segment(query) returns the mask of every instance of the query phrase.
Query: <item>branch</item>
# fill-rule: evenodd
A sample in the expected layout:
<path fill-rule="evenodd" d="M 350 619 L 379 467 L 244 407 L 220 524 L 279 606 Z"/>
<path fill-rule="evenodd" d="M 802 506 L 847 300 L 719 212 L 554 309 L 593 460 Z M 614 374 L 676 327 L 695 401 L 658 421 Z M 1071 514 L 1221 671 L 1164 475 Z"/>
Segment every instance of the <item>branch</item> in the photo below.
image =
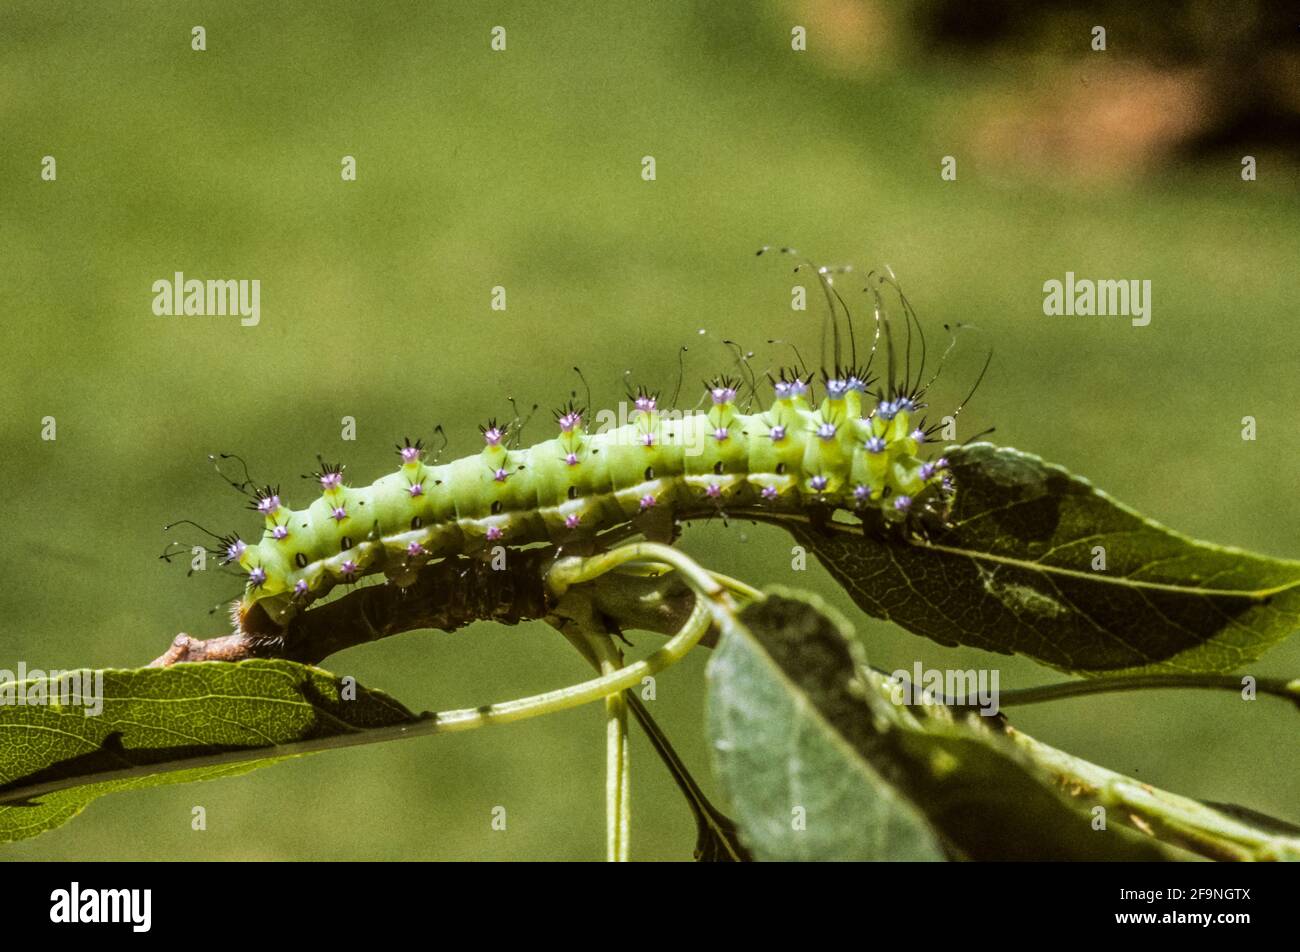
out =
<path fill-rule="evenodd" d="M 487 560 L 458 556 L 424 566 L 413 584 L 405 588 L 383 584 L 360 587 L 342 597 L 299 613 L 282 632 L 274 636 L 241 631 L 205 640 L 179 633 L 166 651 L 150 664 L 160 668 L 184 661 L 236 661 L 252 658 L 282 658 L 312 665 L 347 648 L 420 628 L 451 632 L 477 620 L 493 620 L 507 625 L 545 617 L 550 602 L 544 584 L 545 569 L 555 557 L 551 548 L 511 552 L 505 569 L 495 570 Z"/>

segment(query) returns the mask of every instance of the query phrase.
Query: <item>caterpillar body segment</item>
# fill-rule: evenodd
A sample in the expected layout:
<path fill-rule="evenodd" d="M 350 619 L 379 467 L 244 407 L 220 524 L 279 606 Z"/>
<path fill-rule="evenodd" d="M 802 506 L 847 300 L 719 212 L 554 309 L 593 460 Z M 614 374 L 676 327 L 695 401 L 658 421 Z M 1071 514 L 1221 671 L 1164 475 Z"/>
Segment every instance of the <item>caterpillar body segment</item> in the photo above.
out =
<path fill-rule="evenodd" d="M 400 468 L 367 486 L 346 486 L 340 467 L 327 467 L 318 475 L 322 494 L 304 510 L 290 510 L 270 488 L 258 492 L 256 507 L 266 520 L 263 535 L 255 544 L 230 539 L 224 556 L 248 572 L 248 586 L 236 610 L 242 626 L 258 608 L 273 625 L 284 626 L 297 612 L 338 585 L 380 572 L 403 586 L 429 561 L 504 545 L 575 542 L 653 511 L 677 515 L 707 511 L 842 509 L 860 514 L 873 509 L 888 523 L 903 523 L 920 500 L 948 505 L 953 491 L 943 458 L 928 463 L 917 456 L 927 436 L 913 421 L 919 406 L 909 397 L 881 398 L 868 416 L 862 416 L 865 384 L 854 378 L 827 381 L 827 396 L 814 408 L 805 381 L 778 381 L 773 406 L 756 414 L 739 410 L 734 387 L 722 384 L 709 388 L 710 409 L 679 416 L 660 413 L 653 397 L 641 395 L 627 424 L 588 433 L 581 409 L 558 412 L 559 435 L 523 449 L 509 449 L 504 427 L 484 426 L 482 451 L 441 465 L 427 465 L 420 444 L 399 446 Z"/>

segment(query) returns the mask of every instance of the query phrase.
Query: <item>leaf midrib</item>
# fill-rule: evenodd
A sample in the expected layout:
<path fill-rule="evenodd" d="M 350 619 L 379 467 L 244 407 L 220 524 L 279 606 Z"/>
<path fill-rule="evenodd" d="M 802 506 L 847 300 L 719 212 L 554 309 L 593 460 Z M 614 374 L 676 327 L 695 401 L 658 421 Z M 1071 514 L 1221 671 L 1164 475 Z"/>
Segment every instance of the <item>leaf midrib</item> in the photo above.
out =
<path fill-rule="evenodd" d="M 984 561 L 1013 566 L 1032 572 L 1082 579 L 1091 583 L 1106 584 L 1183 594 L 1192 594 L 1210 597 L 1247 599 L 1259 603 L 1264 603 L 1275 595 L 1300 587 L 1300 578 L 1272 588 L 1255 590 L 1223 589 L 1155 582 L 1108 574 L 1093 573 L 980 551 L 928 543 L 909 542 L 903 543 L 918 549 L 945 553 L 964 557 L 974 561 Z M 778 525 L 794 522 L 813 531 L 832 531 L 838 534 L 856 534 L 860 531 L 857 527 L 831 521 L 816 527 L 807 516 L 766 513 L 762 514 L 746 512 L 745 517 Z"/>

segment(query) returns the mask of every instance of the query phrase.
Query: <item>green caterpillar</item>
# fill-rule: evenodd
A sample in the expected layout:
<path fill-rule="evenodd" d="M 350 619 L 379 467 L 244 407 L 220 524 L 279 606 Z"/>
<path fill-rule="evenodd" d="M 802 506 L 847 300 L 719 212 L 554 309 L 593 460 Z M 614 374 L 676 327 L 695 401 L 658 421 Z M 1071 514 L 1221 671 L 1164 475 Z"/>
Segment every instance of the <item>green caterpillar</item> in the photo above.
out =
<path fill-rule="evenodd" d="M 483 451 L 443 465 L 427 465 L 420 442 L 399 445 L 400 468 L 366 487 L 347 486 L 340 467 L 324 465 L 317 475 L 322 495 L 304 510 L 289 509 L 270 486 L 256 491 L 253 507 L 265 517 L 265 532 L 256 544 L 226 537 L 224 557 L 248 572 L 248 585 L 236 612 L 241 626 L 260 626 L 259 610 L 277 627 L 337 585 L 381 572 L 398 585 L 408 584 L 428 561 L 503 545 L 573 542 L 653 512 L 683 518 L 714 511 L 837 509 L 879 513 L 887 524 L 903 524 L 920 506 L 949 505 L 953 491 L 943 458 L 928 463 L 917 457 L 928 433 L 912 421 L 918 407 L 915 395 L 880 396 L 869 415 L 862 412 L 868 381 L 853 375 L 825 379 L 826 396 L 815 408 L 810 401 L 810 379 L 783 371 L 770 409 L 750 415 L 736 407 L 737 387 L 725 378 L 709 386 L 710 409 L 671 419 L 659 411 L 654 395 L 639 392 L 628 423 L 602 432 L 587 432 L 582 409 L 571 404 L 556 413 L 559 436 L 522 449 L 507 449 L 506 427 L 483 426 Z"/>
<path fill-rule="evenodd" d="M 317 474 L 322 495 L 304 510 L 289 509 L 275 487 L 250 490 L 251 480 L 236 484 L 266 521 L 261 539 L 254 544 L 233 535 L 221 537 L 215 555 L 247 573 L 247 587 L 234 609 L 241 630 L 276 635 L 300 611 L 338 586 L 382 572 L 392 583 L 406 587 L 429 561 L 536 543 L 589 543 L 598 533 L 625 525 L 647 532 L 655 520 L 674 522 L 713 515 L 806 514 L 820 521 L 842 510 L 857 516 L 865 528 L 923 530 L 930 518 L 946 521 L 956 490 L 945 458 L 923 461 L 919 453 L 941 427 L 917 421 L 925 394 L 940 372 L 923 385 L 926 342 L 907 299 L 898 291 L 907 325 L 906 368 L 897 376 L 893 337 L 876 287 L 875 335 L 866 367 L 857 367 L 853 320 L 827 269 L 803 259 L 796 271 L 812 268 L 825 295 L 834 347 L 833 370 L 822 372 L 823 399 L 814 402 L 810 372 L 790 369 L 771 379 L 775 398 L 768 408 L 752 414 L 738 405 L 739 384 L 725 377 L 706 384 L 708 412 L 661 411 L 655 395 L 644 390 L 629 395 L 633 409 L 618 422 L 589 431 L 584 409 L 571 402 L 554 413 L 559 435 L 526 448 L 510 448 L 508 427 L 491 422 L 480 428 L 485 446 L 479 453 L 441 465 L 428 463 L 421 442 L 399 444 L 400 467 L 366 487 L 348 486 L 341 466 L 323 465 Z M 869 369 L 883 334 L 888 360 L 887 382 L 872 394 Z M 912 327 L 920 341 L 920 369 L 911 376 Z M 841 321 L 847 337 L 850 361 L 841 364 Z M 749 374 L 749 401 L 758 396 L 753 374 Z M 891 275 L 877 281 L 898 288 Z M 941 371 L 955 338 L 939 363 Z"/>

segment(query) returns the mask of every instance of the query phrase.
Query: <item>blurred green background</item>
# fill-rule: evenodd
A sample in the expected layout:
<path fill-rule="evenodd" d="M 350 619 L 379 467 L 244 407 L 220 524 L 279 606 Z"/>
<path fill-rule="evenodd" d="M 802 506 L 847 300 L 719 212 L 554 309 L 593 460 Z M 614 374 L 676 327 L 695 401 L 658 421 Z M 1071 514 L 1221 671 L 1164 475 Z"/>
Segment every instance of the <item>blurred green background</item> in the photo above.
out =
<path fill-rule="evenodd" d="M 768 363 L 788 360 L 762 343 L 778 335 L 817 351 L 819 318 L 791 312 L 789 263 L 753 258 L 760 243 L 789 243 L 832 263 L 891 264 L 936 340 L 945 321 L 978 323 L 995 349 L 993 369 L 969 410 L 968 434 L 995 423 L 997 439 L 1068 466 L 1148 515 L 1191 535 L 1279 556 L 1300 557 L 1296 507 L 1300 328 L 1294 307 L 1300 226 L 1294 143 L 1276 123 L 1286 97 L 1244 117 L 1215 81 L 1233 70 L 1214 14 L 1187 40 L 1178 16 L 1115 17 L 1105 54 L 1087 49 L 1093 19 L 1064 6 L 1018 30 L 950 16 L 950 5 L 812 1 L 746 5 L 130 3 L 92 8 L 9 2 L 0 34 L 0 288 L 4 298 L 1 475 L 12 496 L 3 533 L 10 560 L 0 592 L 0 667 L 136 666 L 158 655 L 177 631 L 218 635 L 224 622 L 206 609 L 237 591 L 236 581 L 159 562 L 164 523 L 184 516 L 225 531 L 257 522 L 204 461 L 213 450 L 243 453 L 259 480 L 278 482 L 300 503 L 318 451 L 366 481 L 390 469 L 392 442 L 446 425 L 454 453 L 473 451 L 479 421 L 509 414 L 507 395 L 548 408 L 567 397 L 581 365 L 599 406 L 620 398 L 625 374 L 671 391 L 678 347 L 689 343 L 687 384 L 731 366 L 721 338 L 736 337 Z M 7 859 L 591 859 L 603 856 L 603 726 L 599 705 L 519 725 L 308 757 L 236 779 L 107 797 L 62 829 L 3 850 Z M 1015 712 L 1014 723 L 1051 744 L 1183 794 L 1238 802 L 1300 822 L 1294 711 L 1213 694 L 1163 692 L 1072 701 Z M 516 697 L 587 677 L 577 655 L 547 627 L 477 625 L 453 635 L 415 633 L 332 657 L 325 665 L 424 710 Z M 819 567 L 792 574 L 788 540 L 773 529 L 712 524 L 688 529 L 682 547 L 709 565 L 757 584 L 784 583 L 819 591 L 856 620 L 872 661 L 883 667 L 1001 666 L 1004 688 L 1057 679 L 1026 660 L 944 649 L 859 614 Z M 687 809 L 640 734 L 634 742 L 634 856 L 689 859 L 694 834 Z M 1153 321 L 1142 329 L 1121 318 L 1045 318 L 1041 285 L 1065 274 L 1153 281 Z M 236 318 L 154 317 L 151 283 L 178 270 L 191 277 L 261 279 L 261 326 L 242 328 Z M 707 787 L 701 652 L 662 676 L 653 709 Z M 1300 674 L 1300 642 L 1269 654 L 1255 674 Z M 1294 76 L 1295 47 L 1277 47 L 1271 75 Z M 1241 181 L 1244 154 L 1258 156 L 1259 181 Z M 340 442 L 341 416 L 357 418 L 357 442 Z M 958 158 L 957 182 L 939 179 L 942 156 Z M 193 805 L 207 807 L 208 831 L 190 831 Z M 508 808 L 508 832 L 489 830 L 495 805 Z M 492 26 L 507 27 L 507 51 L 489 50 Z M 808 28 L 807 52 L 791 51 L 792 26 Z M 43 416 L 57 417 L 57 442 L 39 439 Z M 42 156 L 57 158 L 57 182 L 40 180 Z M 341 181 L 342 156 L 356 156 L 358 180 Z M 508 310 L 489 309 L 494 285 L 507 287 Z M 206 27 L 207 51 L 190 50 L 192 26 Z M 1244 415 L 1258 419 L 1258 440 L 1240 439 Z M 656 157 L 657 181 L 642 181 L 642 156 Z"/>

